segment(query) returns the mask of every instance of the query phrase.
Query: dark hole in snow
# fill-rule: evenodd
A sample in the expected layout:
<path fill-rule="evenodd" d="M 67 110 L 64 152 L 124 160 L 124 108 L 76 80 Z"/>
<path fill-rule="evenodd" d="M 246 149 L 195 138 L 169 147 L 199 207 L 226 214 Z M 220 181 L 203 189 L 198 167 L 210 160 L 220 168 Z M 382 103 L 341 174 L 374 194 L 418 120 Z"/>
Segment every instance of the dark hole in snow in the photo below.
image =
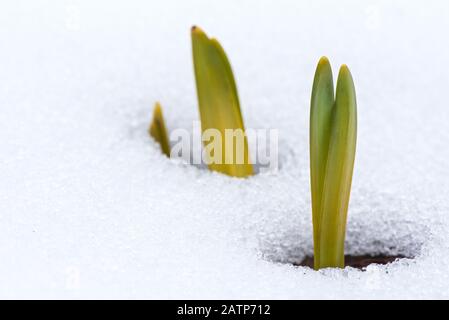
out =
<path fill-rule="evenodd" d="M 385 265 L 396 261 L 399 259 L 408 259 L 412 258 L 401 255 L 391 255 L 393 256 L 386 255 L 372 255 L 374 256 L 368 255 L 345 255 L 345 267 L 349 267 L 356 268 L 361 270 L 365 270 L 369 265 L 374 264 Z M 308 267 L 313 268 L 313 261 L 314 261 L 312 256 L 307 256 L 299 263 L 292 263 L 296 266 Z"/>

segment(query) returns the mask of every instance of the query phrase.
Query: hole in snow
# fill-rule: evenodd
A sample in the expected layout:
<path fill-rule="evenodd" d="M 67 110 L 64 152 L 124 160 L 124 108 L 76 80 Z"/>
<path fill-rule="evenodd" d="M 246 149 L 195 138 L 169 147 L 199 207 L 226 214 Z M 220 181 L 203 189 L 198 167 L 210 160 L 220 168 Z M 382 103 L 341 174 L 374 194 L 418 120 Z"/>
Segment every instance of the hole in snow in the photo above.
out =
<path fill-rule="evenodd" d="M 398 259 L 402 259 L 406 258 L 409 259 L 413 258 L 400 255 L 359 255 L 361 256 L 355 255 L 345 255 L 345 266 L 348 267 L 356 268 L 361 270 L 365 270 L 368 266 L 372 264 L 376 264 L 385 265 L 397 261 Z M 313 268 L 314 264 L 314 260 L 312 256 L 306 256 L 300 263 L 296 264 L 294 263 L 295 266 L 299 266 Z"/>
<path fill-rule="evenodd" d="M 361 190 L 355 190 L 349 213 L 345 245 L 345 252 L 348 256 L 348 264 L 357 267 L 364 267 L 372 263 L 386 264 L 394 261 L 398 258 L 414 258 L 419 255 L 424 244 L 429 238 L 431 231 L 425 220 L 413 218 L 423 216 L 416 205 L 408 200 L 402 200 L 383 194 L 368 191 L 364 197 Z M 258 251 L 264 259 L 272 262 L 299 265 L 311 265 L 311 258 L 313 254 L 313 242 L 310 203 L 305 201 L 299 209 L 297 204 L 289 205 L 289 208 L 278 209 L 273 206 L 262 212 L 259 222 L 254 224 L 255 234 Z"/>

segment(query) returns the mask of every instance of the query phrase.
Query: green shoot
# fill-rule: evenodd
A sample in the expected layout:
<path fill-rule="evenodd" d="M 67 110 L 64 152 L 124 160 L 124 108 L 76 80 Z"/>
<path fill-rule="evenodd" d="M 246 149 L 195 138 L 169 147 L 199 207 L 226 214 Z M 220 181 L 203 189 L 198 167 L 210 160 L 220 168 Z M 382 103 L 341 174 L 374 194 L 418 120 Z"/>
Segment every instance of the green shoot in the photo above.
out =
<path fill-rule="evenodd" d="M 312 208 L 314 243 L 314 261 L 315 267 L 320 265 L 319 261 L 320 255 L 320 236 L 321 218 L 320 214 L 321 210 L 322 196 L 326 167 L 327 156 L 330 136 L 331 132 L 331 120 L 332 110 L 334 103 L 334 93 L 332 71 L 329 62 L 324 56 L 319 62 L 315 75 L 312 92 L 310 118 L 310 162 L 311 182 Z"/>
<path fill-rule="evenodd" d="M 210 39 L 199 27 L 192 27 L 191 33 L 194 68 L 201 123 L 201 128 L 203 133 L 209 129 L 218 130 L 222 139 L 220 146 L 220 150 L 214 150 L 214 152 L 219 152 L 219 159 L 218 163 L 210 163 L 208 167 L 212 170 L 236 177 L 246 177 L 253 174 L 253 167 L 250 162 L 247 139 L 244 133 L 245 131 L 235 82 L 231 67 L 224 51 L 219 42 L 215 39 Z M 234 142 L 234 136 L 228 136 L 225 131 L 229 129 L 240 132 L 243 140 L 242 144 L 239 149 L 239 144 Z M 232 148 L 226 148 L 229 144 Z M 240 162 L 236 159 L 243 159 Z M 216 153 L 213 158 L 217 158 Z"/>
<path fill-rule="evenodd" d="M 151 136 L 160 144 L 162 152 L 168 157 L 170 157 L 170 146 L 167 132 L 160 104 L 157 102 L 155 105 L 153 113 L 153 118 L 150 126 L 148 131 Z"/>
<path fill-rule="evenodd" d="M 310 122 L 310 157 L 312 209 L 314 240 L 314 269 L 330 267 L 344 267 L 344 245 L 347 215 L 351 187 L 356 145 L 357 119 L 356 96 L 352 77 L 347 66 L 343 65 L 340 70 L 337 82 L 336 96 L 334 101 L 332 73 L 329 61 L 324 57 L 320 60 L 316 72 L 312 92 Z"/>

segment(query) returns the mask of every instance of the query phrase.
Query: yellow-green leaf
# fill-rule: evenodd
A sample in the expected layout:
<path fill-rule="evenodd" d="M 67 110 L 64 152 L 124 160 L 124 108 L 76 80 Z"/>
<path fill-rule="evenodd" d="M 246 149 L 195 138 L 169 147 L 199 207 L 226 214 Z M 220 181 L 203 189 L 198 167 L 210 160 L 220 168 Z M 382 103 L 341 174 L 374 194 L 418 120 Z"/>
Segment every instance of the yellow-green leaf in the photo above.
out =
<path fill-rule="evenodd" d="M 333 110 L 330 141 L 328 154 L 321 206 L 320 245 L 319 268 L 332 267 L 344 267 L 344 247 L 347 213 L 350 195 L 356 147 L 357 121 L 357 112 L 355 88 L 351 74 L 348 68 L 344 64 L 340 70 L 337 82 L 335 105 Z"/>
<path fill-rule="evenodd" d="M 193 27 L 191 33 L 194 68 L 201 123 L 201 128 L 203 133 L 209 129 L 214 129 L 221 134 L 221 150 L 215 149 L 215 158 L 222 159 L 216 163 L 209 164 L 209 169 L 237 177 L 246 177 L 253 174 L 253 167 L 250 162 L 247 139 L 246 136 L 243 137 L 242 148 L 236 143 L 234 137 L 226 136 L 226 129 L 236 130 L 240 129 L 244 134 L 244 126 L 240 108 L 236 85 L 230 64 L 222 47 L 216 39 L 210 39 L 199 27 Z M 232 143 L 232 149 L 225 146 Z M 238 158 L 243 161 L 238 162 Z"/>
<path fill-rule="evenodd" d="M 312 211 L 314 242 L 314 264 L 316 269 L 320 264 L 319 258 L 320 256 L 320 243 L 321 205 L 324 181 L 331 129 L 331 119 L 334 102 L 334 94 L 332 70 L 327 57 L 322 57 L 319 62 L 315 74 L 312 91 L 310 115 L 310 163 L 311 183 Z"/>
<path fill-rule="evenodd" d="M 153 118 L 151 124 L 149 128 L 149 134 L 160 144 L 162 152 L 167 156 L 170 157 L 170 146 L 167 132 L 160 104 L 157 102 L 155 105 L 153 113 Z"/>

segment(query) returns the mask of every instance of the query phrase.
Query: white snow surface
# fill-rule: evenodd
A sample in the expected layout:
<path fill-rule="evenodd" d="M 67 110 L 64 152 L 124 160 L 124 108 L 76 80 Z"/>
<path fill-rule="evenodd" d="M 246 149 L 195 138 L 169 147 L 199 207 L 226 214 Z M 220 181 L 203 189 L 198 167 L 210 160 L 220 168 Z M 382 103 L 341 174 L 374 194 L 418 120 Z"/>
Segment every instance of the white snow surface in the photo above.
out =
<path fill-rule="evenodd" d="M 159 298 L 163 299 L 266 298 L 449 298 L 449 129 L 449 105 L 445 96 L 449 87 L 449 47 L 446 34 L 449 29 L 449 1 L 274 1 L 256 0 L 196 1 L 135 1 L 31 0 L 3 3 L 0 16 L 0 298 Z M 347 63 L 353 75 L 357 91 L 359 124 L 356 162 L 348 220 L 346 248 L 348 254 L 380 253 L 413 256 L 385 266 L 372 265 L 364 272 L 352 268 L 316 271 L 290 264 L 313 252 L 309 181 L 308 126 L 310 91 L 317 61 L 323 54 L 329 57 L 336 77 L 340 64 Z M 190 45 L 190 28 L 194 23 L 220 40 L 230 59 L 236 77 L 246 128 L 279 128 L 280 171 L 276 174 L 262 173 L 243 181 L 167 159 L 146 133 L 155 100 L 162 102 L 168 128 L 190 128 L 198 114 Z"/>

